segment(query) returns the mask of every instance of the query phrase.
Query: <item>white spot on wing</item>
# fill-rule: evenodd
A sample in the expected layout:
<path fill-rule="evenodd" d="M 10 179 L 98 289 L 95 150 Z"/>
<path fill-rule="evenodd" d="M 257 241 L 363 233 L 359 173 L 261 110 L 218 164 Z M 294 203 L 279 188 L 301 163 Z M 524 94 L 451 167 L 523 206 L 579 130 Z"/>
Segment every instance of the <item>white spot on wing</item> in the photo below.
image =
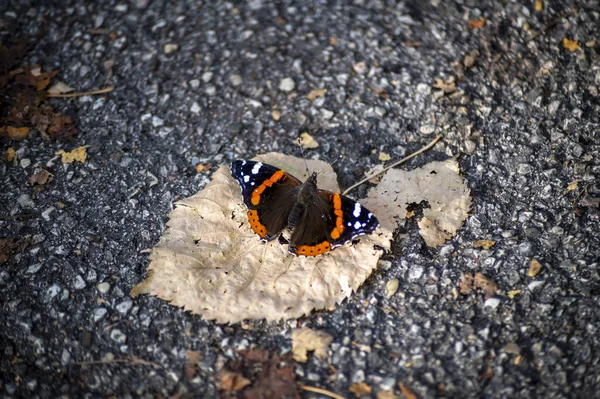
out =
<path fill-rule="evenodd" d="M 260 162 L 259 162 L 255 164 L 252 170 L 252 174 L 258 174 L 260 169 L 261 168 L 263 164 Z"/>
<path fill-rule="evenodd" d="M 245 183 L 248 183 L 250 179 L 250 176 L 246 175 L 242 177 L 244 178 L 243 179 Z"/>
<path fill-rule="evenodd" d="M 360 229 L 361 227 L 361 223 L 358 221 L 356 221 L 354 225 L 355 230 L 356 229 Z"/>
<path fill-rule="evenodd" d="M 350 223 L 349 221 L 347 224 L 348 227 L 351 227 L 352 225 L 351 221 Z"/>
<path fill-rule="evenodd" d="M 368 219 L 370 219 L 373 215 L 370 211 L 368 214 Z"/>
<path fill-rule="evenodd" d="M 355 205 L 353 213 L 354 217 L 359 217 L 361 213 L 361 207 L 359 203 L 355 203 Z"/>

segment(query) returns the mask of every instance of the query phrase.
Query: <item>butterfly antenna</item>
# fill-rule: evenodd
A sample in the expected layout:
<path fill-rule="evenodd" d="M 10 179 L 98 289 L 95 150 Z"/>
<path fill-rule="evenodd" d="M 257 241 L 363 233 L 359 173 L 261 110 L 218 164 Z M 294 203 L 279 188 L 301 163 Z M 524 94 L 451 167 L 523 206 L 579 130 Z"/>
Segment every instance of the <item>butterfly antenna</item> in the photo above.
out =
<path fill-rule="evenodd" d="M 307 177 L 311 175 L 310 174 L 308 166 L 306 159 L 306 157 L 304 153 L 303 148 L 301 144 L 301 139 L 299 138 L 296 139 L 297 143 L 300 149 L 301 154 L 305 164 L 306 169 Z"/>

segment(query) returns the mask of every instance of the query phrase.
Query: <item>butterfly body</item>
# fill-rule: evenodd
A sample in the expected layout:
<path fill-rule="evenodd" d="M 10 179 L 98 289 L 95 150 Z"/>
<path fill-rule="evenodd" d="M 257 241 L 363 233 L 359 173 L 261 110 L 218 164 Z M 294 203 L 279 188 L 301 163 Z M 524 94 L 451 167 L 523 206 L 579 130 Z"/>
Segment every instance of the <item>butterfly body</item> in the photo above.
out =
<path fill-rule="evenodd" d="M 248 209 L 247 214 L 251 228 L 264 241 L 271 241 L 280 235 L 285 228 L 291 229 L 289 251 L 297 255 L 318 256 L 344 244 L 359 235 L 372 233 L 379 225 L 375 216 L 369 211 L 353 200 L 340 194 L 317 188 L 317 173 L 312 173 L 305 183 L 277 167 L 259 162 L 247 160 L 236 160 L 231 167 L 232 175 L 240 185 L 244 202 Z"/>

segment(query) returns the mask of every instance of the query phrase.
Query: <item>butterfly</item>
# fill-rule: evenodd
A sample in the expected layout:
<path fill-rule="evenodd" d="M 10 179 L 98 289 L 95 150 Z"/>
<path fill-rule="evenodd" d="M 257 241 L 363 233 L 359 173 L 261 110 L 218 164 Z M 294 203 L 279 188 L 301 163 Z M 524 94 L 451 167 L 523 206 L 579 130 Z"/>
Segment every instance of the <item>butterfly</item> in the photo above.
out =
<path fill-rule="evenodd" d="M 340 194 L 317 188 L 317 172 L 312 173 L 305 182 L 274 166 L 252 160 L 235 160 L 231 166 L 231 173 L 240 185 L 244 203 L 247 208 L 248 220 L 253 231 L 265 242 L 275 239 L 287 228 L 291 230 L 288 251 L 296 255 L 317 256 L 328 252 L 344 244 L 360 235 L 373 233 L 380 224 L 374 214 L 354 200 Z"/>

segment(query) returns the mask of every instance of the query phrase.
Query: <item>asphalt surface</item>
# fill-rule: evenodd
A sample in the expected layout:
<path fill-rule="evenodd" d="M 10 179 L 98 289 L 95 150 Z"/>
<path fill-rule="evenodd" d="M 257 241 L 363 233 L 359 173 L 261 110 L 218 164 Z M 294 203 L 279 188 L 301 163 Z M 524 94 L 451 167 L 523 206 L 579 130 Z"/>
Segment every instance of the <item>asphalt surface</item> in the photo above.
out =
<path fill-rule="evenodd" d="M 38 40 L 24 62 L 59 71 L 56 78 L 83 92 L 113 85 L 115 90 L 105 95 L 51 100 L 52 106 L 77 118 L 80 133 L 70 142 L 48 142 L 34 132 L 22 142 L 0 138 L 2 154 L 13 146 L 20 164 L 0 163 L 0 236 L 14 238 L 32 235 L 31 245 L 0 266 L 0 387 L 3 397 L 168 397 L 178 394 L 200 397 L 217 397 L 217 373 L 243 348 L 264 348 L 279 355 L 291 350 L 291 329 L 299 325 L 326 331 L 334 337 L 327 362 L 313 358 L 295 367 L 297 382 L 352 397 L 351 384 L 364 382 L 373 389 L 371 395 L 391 390 L 400 397 L 400 381 L 419 397 L 550 398 L 600 397 L 600 276 L 600 211 L 593 201 L 600 196 L 599 49 L 600 4 L 596 1 L 579 2 L 544 2 L 537 12 L 533 2 L 445 1 L 415 2 L 282 2 L 164 1 L 138 0 L 118 2 L 66 1 L 47 2 L 15 1 L 0 4 L 0 38 L 26 37 Z M 228 326 L 207 322 L 153 297 L 130 298 L 130 289 L 145 277 L 148 255 L 142 251 L 158 243 L 174 201 L 191 195 L 206 185 L 211 173 L 194 170 L 198 163 L 217 165 L 269 151 L 299 154 L 293 139 L 306 130 L 321 144 L 306 155 L 331 161 L 344 156 L 335 166 L 343 188 L 358 180 L 369 166 L 378 164 L 379 151 L 398 159 L 442 134 L 441 144 L 403 167 L 410 168 L 456 155 L 473 194 L 472 215 L 455 237 L 439 250 L 426 247 L 413 221 L 400 228 L 390 253 L 358 292 L 334 310 L 317 312 L 297 320 L 268 324 L 260 321 Z M 461 295 L 457 290 L 464 274 L 479 272 L 496 282 L 501 289 L 487 301 L 482 292 Z M 54 152 L 88 145 L 88 161 L 64 166 Z M 42 192 L 26 184 L 38 167 L 49 169 L 55 177 Z M 202 359 L 192 377 L 186 374 L 187 350 L 199 351 Z M 399 292 L 387 299 L 384 283 L 399 278 Z M 310 101 L 305 95 L 317 88 L 327 88 L 326 98 Z M 527 275 L 533 258 L 543 266 L 535 277 Z M 490 249 L 474 248 L 474 240 L 496 241 Z M 433 86 L 438 78 L 443 80 L 446 94 Z M 578 41 L 572 52 L 563 39 Z M 354 193 L 364 197 L 365 186 Z M 304 391 L 302 397 L 319 397 Z"/>

